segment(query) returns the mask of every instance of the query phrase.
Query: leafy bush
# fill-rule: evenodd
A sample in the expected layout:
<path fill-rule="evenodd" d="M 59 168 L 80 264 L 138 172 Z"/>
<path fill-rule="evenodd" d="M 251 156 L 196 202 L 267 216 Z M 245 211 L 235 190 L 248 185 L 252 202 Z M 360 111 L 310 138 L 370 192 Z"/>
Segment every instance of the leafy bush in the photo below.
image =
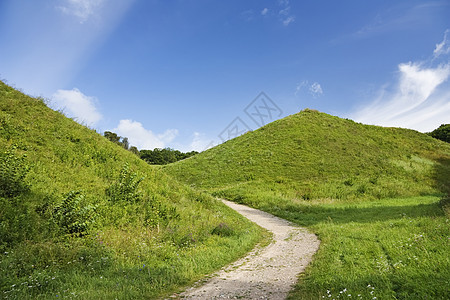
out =
<path fill-rule="evenodd" d="M 95 222 L 96 216 L 96 206 L 86 203 L 84 195 L 78 191 L 70 191 L 65 197 L 61 204 L 54 207 L 52 214 L 52 220 L 66 233 L 77 236 L 83 236 L 88 234 L 92 226 Z"/>
<path fill-rule="evenodd" d="M 26 163 L 25 160 L 26 155 L 19 156 L 15 154 L 16 147 L 12 147 L 4 152 L 0 152 L 0 197 L 6 197 L 11 198 L 17 196 L 22 193 L 28 191 L 29 186 L 24 180 L 29 170 L 29 168 Z"/>
<path fill-rule="evenodd" d="M 142 199 L 142 194 L 138 189 L 139 185 L 144 179 L 144 177 L 138 177 L 137 173 L 132 172 L 129 167 L 127 162 L 123 167 L 121 171 L 118 179 L 113 183 L 110 186 L 106 191 L 107 196 L 109 196 L 111 201 L 116 202 L 122 201 L 131 202 L 136 202 Z"/>

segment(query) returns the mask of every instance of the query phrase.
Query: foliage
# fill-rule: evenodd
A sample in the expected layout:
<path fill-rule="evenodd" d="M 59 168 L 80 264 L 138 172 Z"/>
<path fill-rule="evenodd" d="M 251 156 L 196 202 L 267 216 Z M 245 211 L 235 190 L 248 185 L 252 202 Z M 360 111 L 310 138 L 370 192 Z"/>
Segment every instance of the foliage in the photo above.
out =
<path fill-rule="evenodd" d="M 161 148 L 156 148 L 153 150 L 140 150 L 140 157 L 145 161 L 150 164 L 155 165 L 163 165 L 173 163 L 177 161 L 183 160 L 192 156 L 193 156 L 199 153 L 195 151 L 189 151 L 191 152 L 184 153 L 180 151 L 169 148 L 159 149 Z"/>
<path fill-rule="evenodd" d="M 112 202 L 117 202 L 121 201 L 130 202 L 136 202 L 142 199 L 142 193 L 138 189 L 140 184 L 144 179 L 144 177 L 139 177 L 137 173 L 131 171 L 128 162 L 123 167 L 116 181 L 114 182 L 107 188 L 106 193 L 109 197 Z"/>
<path fill-rule="evenodd" d="M 9 197 L 9 198 L 17 196 L 24 192 L 29 191 L 29 185 L 25 182 L 25 178 L 29 170 L 29 168 L 25 160 L 26 156 L 25 154 L 21 155 L 17 155 L 16 152 L 17 147 L 10 147 L 12 148 L 5 150 L 7 151 L 0 152 L 0 197 Z"/>
<path fill-rule="evenodd" d="M 130 150 L 130 146 L 127 137 L 122 137 L 117 135 L 116 133 L 108 131 L 105 131 L 104 133 L 104 137 L 108 139 L 110 141 L 122 147 L 127 150 Z"/>
<path fill-rule="evenodd" d="M 427 134 L 437 139 L 441 140 L 445 142 L 450 143 L 450 124 L 443 124 L 438 128 Z"/>
<path fill-rule="evenodd" d="M 89 234 L 90 230 L 94 224 L 97 216 L 96 210 L 97 206 L 86 203 L 85 196 L 79 191 L 72 191 L 65 195 L 65 196 L 61 203 L 53 208 L 52 217 L 52 221 L 56 223 L 65 233 L 77 236 L 83 236 Z"/>

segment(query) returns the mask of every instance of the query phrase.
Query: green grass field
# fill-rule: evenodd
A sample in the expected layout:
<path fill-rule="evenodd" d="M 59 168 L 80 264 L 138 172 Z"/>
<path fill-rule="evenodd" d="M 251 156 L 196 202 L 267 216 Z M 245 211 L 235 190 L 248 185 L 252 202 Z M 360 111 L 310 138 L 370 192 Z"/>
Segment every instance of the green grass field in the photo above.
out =
<path fill-rule="evenodd" d="M 450 189 L 450 148 L 448 144 L 411 130 L 364 125 L 310 110 L 306 110 L 229 141 L 189 159 L 164 167 L 168 173 L 200 190 L 263 210 L 306 227 L 319 236 L 321 246 L 312 263 L 301 277 L 289 299 L 449 299 L 450 255 L 449 245 L 450 229 L 448 209 L 443 208 L 449 200 L 444 200 Z"/>
<path fill-rule="evenodd" d="M 2 299 L 53 299 L 57 298 L 100 299 L 147 299 L 167 295 L 197 280 L 246 253 L 262 238 L 260 229 L 209 195 L 194 190 L 175 181 L 159 169 L 149 165 L 130 152 L 110 142 L 95 132 L 48 108 L 42 100 L 29 97 L 0 82 L 0 294 Z"/>

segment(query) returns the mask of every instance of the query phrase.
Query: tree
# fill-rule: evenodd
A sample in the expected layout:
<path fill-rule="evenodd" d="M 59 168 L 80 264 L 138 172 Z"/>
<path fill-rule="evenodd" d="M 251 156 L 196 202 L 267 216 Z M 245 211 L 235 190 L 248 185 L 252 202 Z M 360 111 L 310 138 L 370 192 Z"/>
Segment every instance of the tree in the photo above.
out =
<path fill-rule="evenodd" d="M 140 154 L 138 149 L 136 148 L 138 147 L 132 146 L 129 148 L 129 151 L 139 156 Z"/>
<path fill-rule="evenodd" d="M 121 137 L 116 134 L 116 133 L 108 131 L 105 131 L 104 133 L 104 137 L 105 137 L 112 142 L 117 143 L 117 144 L 121 142 L 120 141 Z"/>
<path fill-rule="evenodd" d="M 169 148 L 160 149 L 162 148 L 156 148 L 153 150 L 141 150 L 140 155 L 141 159 L 145 160 L 147 163 L 155 165 L 162 165 L 172 163 L 180 160 L 185 159 L 198 153 L 199 152 L 193 151 L 186 153 L 180 151 Z"/>
<path fill-rule="evenodd" d="M 440 140 L 450 143 L 450 124 L 443 124 L 438 128 L 429 133 L 428 134 L 433 137 Z"/>

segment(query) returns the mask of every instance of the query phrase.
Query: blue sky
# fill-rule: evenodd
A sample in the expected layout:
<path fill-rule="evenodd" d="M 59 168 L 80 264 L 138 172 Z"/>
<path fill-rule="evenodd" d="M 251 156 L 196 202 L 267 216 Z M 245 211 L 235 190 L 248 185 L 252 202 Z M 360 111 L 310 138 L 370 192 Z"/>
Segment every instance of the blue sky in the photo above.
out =
<path fill-rule="evenodd" d="M 168 0 L 0 0 L 0 78 L 28 94 L 47 98 L 50 106 L 101 132 L 109 130 L 129 138 L 130 143 L 141 149 L 171 147 L 185 151 L 194 150 L 200 151 L 248 130 L 253 130 L 273 120 L 310 108 L 369 124 L 410 128 L 425 132 L 450 121 L 450 1 L 300 1 L 274 0 L 270 1 Z"/>

